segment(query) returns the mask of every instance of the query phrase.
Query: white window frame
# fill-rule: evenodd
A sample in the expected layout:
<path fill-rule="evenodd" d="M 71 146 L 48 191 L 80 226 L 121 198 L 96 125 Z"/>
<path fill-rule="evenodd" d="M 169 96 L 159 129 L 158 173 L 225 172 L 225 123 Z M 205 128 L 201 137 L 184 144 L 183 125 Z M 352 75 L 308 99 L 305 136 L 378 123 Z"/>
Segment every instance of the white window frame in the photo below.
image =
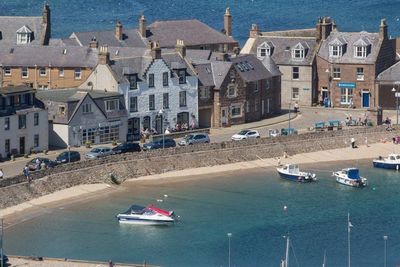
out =
<path fill-rule="evenodd" d="M 330 57 L 332 57 L 337 58 L 342 56 L 343 48 L 343 46 L 341 45 L 330 45 L 329 48 L 329 53 Z"/>
<path fill-rule="evenodd" d="M 357 58 L 365 58 L 367 55 L 367 47 L 365 46 L 355 46 L 354 49 L 354 57 Z"/>
<path fill-rule="evenodd" d="M 45 67 L 41 67 L 40 69 L 39 67 L 39 76 L 43 77 L 47 76 L 47 71 Z"/>
<path fill-rule="evenodd" d="M 65 71 L 64 68 L 60 68 L 58 69 L 59 75 L 57 76 L 62 77 L 64 77 L 65 73 L 63 72 Z"/>
<path fill-rule="evenodd" d="M 230 109 L 231 118 L 238 118 L 243 116 L 242 111 L 242 105 L 240 104 L 231 104 Z M 234 116 L 234 110 L 235 110 L 237 109 L 239 110 L 239 114 L 235 114 Z"/>
<path fill-rule="evenodd" d="M 106 112 L 118 111 L 119 109 L 119 99 L 111 99 L 109 100 L 105 100 L 105 108 Z"/>
<path fill-rule="evenodd" d="M 340 80 L 341 78 L 341 71 L 340 67 L 333 67 L 333 72 L 332 70 L 333 75 L 333 79 L 336 80 Z"/>
<path fill-rule="evenodd" d="M 265 42 L 263 43 L 259 46 L 257 48 L 257 57 L 262 58 L 264 58 L 266 56 L 270 56 L 271 54 L 271 47 Z"/>
<path fill-rule="evenodd" d="M 292 66 L 292 79 L 295 80 L 299 80 L 300 78 L 300 68 L 298 66 L 294 66 L 293 68 Z M 295 78 L 295 75 L 297 75 L 297 78 Z M 294 70 L 297 69 L 297 71 Z"/>
<path fill-rule="evenodd" d="M 130 107 L 129 111 L 132 112 L 138 112 L 138 100 L 137 96 L 134 96 L 130 97 L 130 104 L 129 108 Z"/>
<path fill-rule="evenodd" d="M 92 107 L 91 103 L 87 103 L 83 104 L 82 110 L 83 114 L 93 113 L 92 112 Z"/>
<path fill-rule="evenodd" d="M 357 67 L 356 72 L 356 77 L 358 81 L 363 81 L 365 78 L 364 68 L 362 67 Z"/>
<path fill-rule="evenodd" d="M 22 67 L 21 70 L 21 78 L 29 78 L 29 71 L 28 67 Z"/>
<path fill-rule="evenodd" d="M 201 87 L 200 89 L 199 96 L 200 94 L 200 99 L 204 99 L 203 100 L 211 98 L 210 97 L 210 88 L 208 87 Z"/>
<path fill-rule="evenodd" d="M 227 87 L 227 97 L 229 98 L 233 98 L 237 96 L 237 89 L 235 85 L 233 84 L 229 84 Z"/>
<path fill-rule="evenodd" d="M 74 71 L 74 79 L 76 80 L 80 80 L 82 77 L 82 72 L 81 68 L 77 67 L 79 68 L 75 68 Z"/>
<path fill-rule="evenodd" d="M 341 91 L 340 98 L 341 104 L 350 104 L 351 101 L 353 97 L 354 88 L 342 88 L 344 87 L 340 88 L 340 93 Z"/>
<path fill-rule="evenodd" d="M 17 33 L 17 44 L 27 44 L 31 42 L 31 33 Z"/>
<path fill-rule="evenodd" d="M 305 48 L 300 44 L 296 45 L 292 50 L 292 58 L 297 60 L 301 60 L 304 59 L 305 55 Z"/>
<path fill-rule="evenodd" d="M 12 75 L 12 71 L 11 67 L 7 66 L 5 67 L 4 68 L 4 76 L 11 76 Z"/>
<path fill-rule="evenodd" d="M 299 95 L 300 89 L 297 87 L 293 87 L 291 91 L 291 99 L 294 100 L 299 100 Z M 297 89 L 297 94 L 296 92 Z"/>

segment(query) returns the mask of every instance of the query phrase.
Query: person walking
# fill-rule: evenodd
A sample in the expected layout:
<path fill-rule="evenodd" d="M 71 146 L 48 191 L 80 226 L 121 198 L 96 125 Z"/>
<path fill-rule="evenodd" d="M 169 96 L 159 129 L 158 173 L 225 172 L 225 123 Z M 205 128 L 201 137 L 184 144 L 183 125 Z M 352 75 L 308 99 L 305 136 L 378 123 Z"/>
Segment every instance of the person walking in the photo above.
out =
<path fill-rule="evenodd" d="M 23 168 L 23 173 L 26 178 L 29 184 L 31 181 L 29 172 L 29 168 L 28 165 L 25 165 L 24 170 Z"/>
<path fill-rule="evenodd" d="M 368 139 L 366 135 L 365 138 L 365 143 L 366 147 L 369 147 L 368 143 Z"/>
<path fill-rule="evenodd" d="M 355 139 L 353 136 L 351 139 L 351 146 L 354 150 L 355 146 Z"/>
<path fill-rule="evenodd" d="M 3 170 L 0 168 L 0 178 L 1 180 L 4 176 Z"/>

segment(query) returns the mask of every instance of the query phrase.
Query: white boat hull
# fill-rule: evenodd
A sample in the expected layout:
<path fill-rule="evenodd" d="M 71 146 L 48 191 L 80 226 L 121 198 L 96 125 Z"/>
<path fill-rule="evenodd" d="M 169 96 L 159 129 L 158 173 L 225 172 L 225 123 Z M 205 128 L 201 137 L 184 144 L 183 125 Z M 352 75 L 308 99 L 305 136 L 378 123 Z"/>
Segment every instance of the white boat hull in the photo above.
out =
<path fill-rule="evenodd" d="M 359 177 L 361 178 L 357 180 L 355 179 L 351 179 L 347 177 L 345 177 L 342 173 L 338 172 L 335 172 L 334 175 L 336 177 L 336 181 L 341 184 L 348 186 L 355 187 L 363 187 L 367 185 L 367 179 L 362 177 Z"/>

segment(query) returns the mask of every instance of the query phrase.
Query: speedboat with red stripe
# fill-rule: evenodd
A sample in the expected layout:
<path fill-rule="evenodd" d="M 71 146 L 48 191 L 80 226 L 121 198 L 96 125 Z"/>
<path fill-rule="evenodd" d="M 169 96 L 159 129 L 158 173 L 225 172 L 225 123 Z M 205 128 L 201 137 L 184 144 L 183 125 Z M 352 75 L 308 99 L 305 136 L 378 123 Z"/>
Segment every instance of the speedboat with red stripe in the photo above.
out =
<path fill-rule="evenodd" d="M 116 217 L 120 223 L 138 224 L 147 225 L 167 225 L 172 224 L 176 221 L 176 217 L 173 211 L 169 211 L 161 209 L 152 205 L 146 207 L 138 205 L 132 205 L 126 212 L 118 214 Z"/>

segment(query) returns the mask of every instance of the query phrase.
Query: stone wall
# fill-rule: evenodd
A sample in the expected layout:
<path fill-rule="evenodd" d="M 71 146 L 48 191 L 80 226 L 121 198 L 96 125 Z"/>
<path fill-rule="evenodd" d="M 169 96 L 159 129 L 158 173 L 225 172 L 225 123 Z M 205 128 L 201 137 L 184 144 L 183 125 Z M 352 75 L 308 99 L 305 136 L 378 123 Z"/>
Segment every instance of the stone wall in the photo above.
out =
<path fill-rule="evenodd" d="M 350 145 L 350 138 L 353 137 L 362 143 L 367 135 L 369 143 L 375 143 L 385 138 L 389 140 L 395 135 L 400 135 L 400 130 L 393 132 L 387 132 L 384 127 L 372 127 L 370 128 L 356 128 L 348 130 L 324 132 L 313 132 L 292 136 L 284 136 L 276 138 L 266 138 L 237 142 L 225 142 L 173 148 L 137 153 L 132 153 L 110 156 L 102 159 L 77 162 L 58 166 L 54 169 L 46 170 L 32 174 L 33 181 L 31 185 L 24 184 L 25 178 L 21 176 L 0 180 L 0 209 L 21 203 L 28 200 L 60 190 L 81 184 L 102 183 L 112 183 L 111 174 L 120 182 L 130 178 L 162 173 L 174 170 L 180 170 L 189 168 L 210 166 L 254 160 L 261 158 L 281 157 L 285 151 L 290 155 L 345 147 Z"/>

